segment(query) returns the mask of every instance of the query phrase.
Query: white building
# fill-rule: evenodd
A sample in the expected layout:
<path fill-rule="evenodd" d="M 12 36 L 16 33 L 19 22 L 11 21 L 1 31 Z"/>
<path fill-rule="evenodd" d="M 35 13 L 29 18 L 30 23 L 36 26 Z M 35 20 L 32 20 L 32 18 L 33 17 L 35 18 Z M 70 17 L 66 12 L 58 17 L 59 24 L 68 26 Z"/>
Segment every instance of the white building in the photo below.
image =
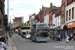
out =
<path fill-rule="evenodd" d="M 61 26 L 61 16 L 60 9 L 56 11 L 52 16 L 53 16 L 52 19 L 53 24 L 53 28 Z M 56 13 L 58 14 L 55 14 Z"/>
<path fill-rule="evenodd" d="M 69 36 L 71 33 L 75 32 L 75 0 L 70 1 L 72 2 L 67 1 L 70 3 L 67 4 L 66 11 L 67 12 L 65 16 L 66 16 L 65 19 L 68 30 L 68 31 Z"/>
<path fill-rule="evenodd" d="M 66 23 L 72 22 L 75 21 L 75 2 L 73 2 L 73 3 L 67 6 L 67 22 Z"/>
<path fill-rule="evenodd" d="M 47 14 L 44 18 L 44 23 L 47 23 L 48 26 L 49 22 L 49 14 Z"/>
<path fill-rule="evenodd" d="M 59 15 L 55 17 L 55 21 L 56 19 L 55 24 L 56 22 L 55 27 L 61 26 L 61 15 Z"/>
<path fill-rule="evenodd" d="M 31 25 L 35 23 L 34 21 L 35 17 L 35 15 L 33 16 L 31 16 Z"/>
<path fill-rule="evenodd" d="M 56 26 L 56 22 L 55 13 L 51 16 L 54 16 L 52 18 L 52 22 L 54 26 L 52 27 L 55 28 Z"/>

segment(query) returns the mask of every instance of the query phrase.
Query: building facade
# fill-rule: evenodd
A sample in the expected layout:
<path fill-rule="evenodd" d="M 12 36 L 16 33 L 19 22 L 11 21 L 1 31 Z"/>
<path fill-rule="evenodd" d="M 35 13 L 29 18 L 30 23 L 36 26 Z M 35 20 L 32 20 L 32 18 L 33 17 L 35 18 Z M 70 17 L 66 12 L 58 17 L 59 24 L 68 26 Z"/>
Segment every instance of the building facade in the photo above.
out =
<path fill-rule="evenodd" d="M 66 17 L 67 18 L 66 21 L 67 25 L 66 23 L 68 29 L 68 33 L 69 35 L 74 32 L 75 32 L 75 0 L 67 0 L 67 4 L 66 11 L 67 12 Z"/>
<path fill-rule="evenodd" d="M 34 13 L 31 15 L 29 15 L 29 24 L 27 25 L 32 26 L 30 25 L 34 23 L 34 21 L 36 14 Z"/>
<path fill-rule="evenodd" d="M 35 16 L 34 23 L 39 23 L 39 14 L 38 14 L 36 15 Z"/>
<path fill-rule="evenodd" d="M 44 18 L 44 23 L 47 23 L 48 26 L 49 22 L 49 14 L 47 14 Z"/>
<path fill-rule="evenodd" d="M 0 0 L 0 35 L 3 34 L 4 29 L 3 26 L 3 21 L 4 11 L 5 5 L 4 4 L 5 0 Z"/>
<path fill-rule="evenodd" d="M 13 19 L 13 27 L 15 27 L 19 25 L 22 25 L 23 24 L 22 20 L 23 22 L 23 18 L 21 17 L 15 17 L 15 19 Z"/>
<path fill-rule="evenodd" d="M 39 13 L 40 17 L 39 15 L 40 23 L 44 23 L 45 12 L 48 8 L 49 10 L 49 7 L 44 7 L 42 4 L 42 10 L 41 8 Z"/>
<path fill-rule="evenodd" d="M 53 29 L 53 23 L 52 20 L 53 22 L 52 17 L 53 17 L 52 14 L 56 12 L 54 11 L 56 11 L 60 8 L 58 7 L 54 7 L 54 9 L 53 7 L 49 13 L 49 23 L 50 29 Z"/>
<path fill-rule="evenodd" d="M 65 10 L 66 0 L 62 0 L 61 7 L 61 26 L 63 30 L 63 26 L 65 25 Z"/>

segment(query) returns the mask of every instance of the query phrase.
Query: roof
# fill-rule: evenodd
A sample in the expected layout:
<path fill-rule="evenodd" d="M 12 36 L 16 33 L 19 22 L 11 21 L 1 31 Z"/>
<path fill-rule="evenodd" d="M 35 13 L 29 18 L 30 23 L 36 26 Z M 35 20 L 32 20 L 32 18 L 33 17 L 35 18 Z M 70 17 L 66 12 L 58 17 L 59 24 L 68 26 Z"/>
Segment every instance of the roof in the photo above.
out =
<path fill-rule="evenodd" d="M 54 7 L 50 12 L 53 10 L 57 10 L 61 7 Z"/>
<path fill-rule="evenodd" d="M 61 7 L 55 12 L 55 16 L 57 16 L 61 14 Z"/>
<path fill-rule="evenodd" d="M 47 24 L 45 23 L 34 23 L 36 24 L 31 24 L 34 25 L 43 24 Z"/>

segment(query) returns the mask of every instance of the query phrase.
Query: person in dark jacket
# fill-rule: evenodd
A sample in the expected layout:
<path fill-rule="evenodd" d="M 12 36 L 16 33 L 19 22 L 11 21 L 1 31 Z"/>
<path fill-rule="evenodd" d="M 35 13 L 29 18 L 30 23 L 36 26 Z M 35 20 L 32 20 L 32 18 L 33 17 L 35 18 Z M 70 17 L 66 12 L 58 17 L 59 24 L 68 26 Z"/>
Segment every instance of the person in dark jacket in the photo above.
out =
<path fill-rule="evenodd" d="M 74 42 L 75 40 L 75 31 L 73 34 Z"/>
<path fill-rule="evenodd" d="M 63 37 L 61 33 L 60 40 L 61 40 L 61 42 Z"/>

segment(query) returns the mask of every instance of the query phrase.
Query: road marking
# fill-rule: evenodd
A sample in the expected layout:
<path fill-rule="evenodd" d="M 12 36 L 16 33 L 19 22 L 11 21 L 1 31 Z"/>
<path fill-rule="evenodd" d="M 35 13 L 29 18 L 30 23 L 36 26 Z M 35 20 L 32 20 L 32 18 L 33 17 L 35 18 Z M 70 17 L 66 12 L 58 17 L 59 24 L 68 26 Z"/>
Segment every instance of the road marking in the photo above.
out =
<path fill-rule="evenodd" d="M 13 41 L 12 37 L 11 39 L 12 45 L 12 49 L 14 50 L 18 50 L 17 49 L 14 42 Z"/>
<path fill-rule="evenodd" d="M 15 45 L 14 41 L 12 44 Z"/>
<path fill-rule="evenodd" d="M 11 39 L 12 45 L 15 45 L 15 42 L 14 44 L 13 39 Z"/>
<path fill-rule="evenodd" d="M 13 45 L 13 50 L 17 50 L 18 49 L 14 46 Z"/>

